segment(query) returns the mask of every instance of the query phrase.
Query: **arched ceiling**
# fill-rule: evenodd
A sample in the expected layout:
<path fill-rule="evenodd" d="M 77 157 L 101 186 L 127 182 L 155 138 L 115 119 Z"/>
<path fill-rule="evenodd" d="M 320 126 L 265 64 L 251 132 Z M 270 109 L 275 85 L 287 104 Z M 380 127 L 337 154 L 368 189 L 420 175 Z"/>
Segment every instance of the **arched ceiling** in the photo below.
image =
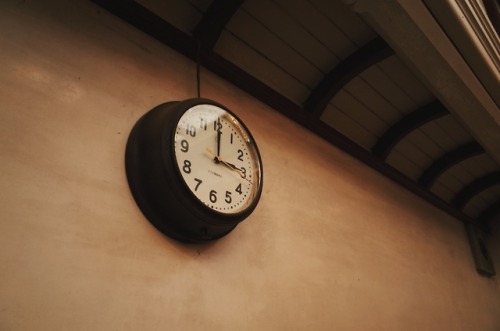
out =
<path fill-rule="evenodd" d="M 487 228 L 489 221 L 500 219 L 500 155 L 493 155 L 472 134 L 481 128 L 464 125 L 464 119 L 456 116 L 457 111 L 446 107 L 438 97 L 439 91 L 420 79 L 420 73 L 410 68 L 394 43 L 390 45 L 374 28 L 342 1 L 338 0 L 168 0 L 93 0 L 98 4 L 129 23 L 208 69 L 357 158 L 426 200 L 464 222 Z"/>

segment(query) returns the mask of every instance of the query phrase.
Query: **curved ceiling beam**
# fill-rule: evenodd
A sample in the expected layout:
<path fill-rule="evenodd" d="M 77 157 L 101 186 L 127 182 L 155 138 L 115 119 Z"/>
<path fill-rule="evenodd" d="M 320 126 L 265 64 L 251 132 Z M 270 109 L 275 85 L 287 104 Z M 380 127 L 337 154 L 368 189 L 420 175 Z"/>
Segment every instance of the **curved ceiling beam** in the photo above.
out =
<path fill-rule="evenodd" d="M 418 180 L 419 184 L 423 186 L 428 189 L 430 189 L 439 176 L 447 170 L 453 166 L 469 158 L 486 152 L 484 150 L 477 142 L 473 141 L 474 142 L 467 143 L 445 154 L 438 159 L 430 166 L 424 171 Z"/>
<path fill-rule="evenodd" d="M 491 187 L 500 184 L 500 171 L 497 171 L 484 176 L 474 181 L 465 187 L 458 193 L 456 195 L 451 202 L 454 207 L 462 211 L 467 204 L 474 196 Z"/>
<path fill-rule="evenodd" d="M 305 110 L 319 117 L 327 106 L 330 100 L 351 80 L 370 67 L 394 54 L 392 49 L 382 38 L 377 37 L 359 49 L 341 62 L 327 74 L 326 74 L 322 80 L 311 92 L 303 106 Z"/>
<path fill-rule="evenodd" d="M 500 215 L 500 200 L 497 200 L 497 201 L 487 208 L 481 213 L 477 219 L 480 224 L 485 225 L 491 221 L 492 221 L 495 216 Z"/>
<path fill-rule="evenodd" d="M 395 145 L 405 137 L 419 127 L 429 122 L 449 114 L 446 108 L 438 101 L 435 101 L 411 113 L 400 120 L 394 125 L 387 130 L 377 142 L 372 149 L 373 154 L 378 157 L 385 160 L 392 150 Z"/>
<path fill-rule="evenodd" d="M 200 42 L 202 47 L 206 50 L 212 50 L 220 36 L 226 25 L 239 8 L 244 1 L 245 0 L 214 0 L 209 7 L 193 32 L 193 36 Z"/>

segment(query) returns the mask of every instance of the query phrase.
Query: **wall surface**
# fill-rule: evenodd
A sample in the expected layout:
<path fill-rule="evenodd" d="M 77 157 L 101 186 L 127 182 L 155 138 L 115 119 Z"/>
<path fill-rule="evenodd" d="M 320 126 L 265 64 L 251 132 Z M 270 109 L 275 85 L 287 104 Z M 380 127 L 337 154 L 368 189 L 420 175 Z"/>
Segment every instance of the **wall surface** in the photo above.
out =
<path fill-rule="evenodd" d="M 500 330 L 500 289 L 497 278 L 483 278 L 476 273 L 463 225 L 418 198 L 205 70 L 202 74 L 202 96 L 214 99 L 231 108 L 247 123 L 259 145 L 264 163 L 264 192 L 257 210 L 228 236 L 206 245 L 182 245 L 163 236 L 144 219 L 129 191 L 124 169 L 124 150 L 129 131 L 143 113 L 162 102 L 196 96 L 195 65 L 85 0 L 7 1 L 0 2 L 0 242 L 0 330 L 440 330 Z"/>

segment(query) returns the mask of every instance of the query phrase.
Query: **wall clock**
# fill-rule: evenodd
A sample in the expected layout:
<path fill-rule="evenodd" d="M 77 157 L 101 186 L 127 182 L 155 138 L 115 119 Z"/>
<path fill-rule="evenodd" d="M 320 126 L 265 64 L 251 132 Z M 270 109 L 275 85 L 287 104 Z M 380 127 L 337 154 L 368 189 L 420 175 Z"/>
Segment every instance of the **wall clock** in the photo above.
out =
<path fill-rule="evenodd" d="M 235 114 L 221 104 L 208 99 L 197 98 L 180 101 L 169 102 L 159 105 L 145 114 L 137 121 L 128 138 L 125 161 L 127 177 L 132 194 L 143 214 L 161 232 L 177 240 L 188 242 L 202 242 L 217 239 L 227 234 L 252 213 L 258 203 L 262 192 L 263 176 L 262 163 L 258 148 L 249 130 Z"/>

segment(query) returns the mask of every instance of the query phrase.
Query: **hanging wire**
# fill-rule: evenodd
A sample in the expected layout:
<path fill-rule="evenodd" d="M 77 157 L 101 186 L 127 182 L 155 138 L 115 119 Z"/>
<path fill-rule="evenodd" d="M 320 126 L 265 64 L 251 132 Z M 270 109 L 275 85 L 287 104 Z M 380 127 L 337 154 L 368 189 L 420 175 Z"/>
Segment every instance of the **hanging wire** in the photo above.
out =
<path fill-rule="evenodd" d="M 200 88 L 201 83 L 200 82 L 201 60 L 201 44 L 200 40 L 197 40 L 197 49 L 196 60 L 197 64 L 196 71 L 197 91 L 197 96 L 199 99 L 201 95 Z"/>

